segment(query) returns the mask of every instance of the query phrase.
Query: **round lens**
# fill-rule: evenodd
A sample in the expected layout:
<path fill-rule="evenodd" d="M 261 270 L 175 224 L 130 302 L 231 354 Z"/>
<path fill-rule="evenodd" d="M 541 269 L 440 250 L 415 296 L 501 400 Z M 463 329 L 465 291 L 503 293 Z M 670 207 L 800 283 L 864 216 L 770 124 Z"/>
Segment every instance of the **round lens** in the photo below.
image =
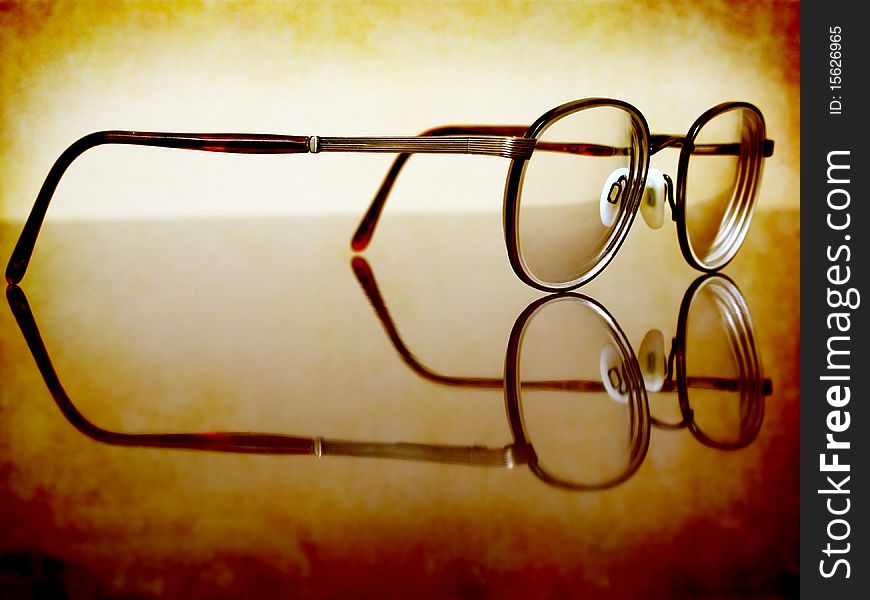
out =
<path fill-rule="evenodd" d="M 517 206 L 517 228 L 520 253 L 527 272 L 542 283 L 556 286 L 576 283 L 595 274 L 599 265 L 603 267 L 615 251 L 634 214 L 640 190 L 640 181 L 645 174 L 645 129 L 636 115 L 621 107 L 602 105 L 584 107 L 555 118 L 539 132 L 535 150 L 525 166 Z"/>
<path fill-rule="evenodd" d="M 649 415 L 636 361 L 624 338 L 604 311 L 597 305 L 581 297 L 569 296 L 547 302 L 534 314 L 526 326 L 519 351 L 518 379 L 519 405 L 524 435 L 535 451 L 537 471 L 558 484 L 590 488 L 606 486 L 624 479 L 640 464 L 647 448 Z"/>
<path fill-rule="evenodd" d="M 694 257 L 703 268 L 716 269 L 725 265 L 736 253 L 748 229 L 761 172 L 762 151 L 765 133 L 763 121 L 757 111 L 744 107 L 736 107 L 718 114 L 705 122 L 697 132 L 685 172 L 685 224 L 687 237 Z"/>
<path fill-rule="evenodd" d="M 760 363 L 747 307 L 738 289 L 727 278 L 715 277 L 704 282 L 694 295 L 687 316 L 685 334 L 686 338 L 685 377 L 686 397 L 692 416 L 692 428 L 702 440 L 718 447 L 740 447 L 752 441 L 760 428 L 763 415 L 763 383 Z"/>

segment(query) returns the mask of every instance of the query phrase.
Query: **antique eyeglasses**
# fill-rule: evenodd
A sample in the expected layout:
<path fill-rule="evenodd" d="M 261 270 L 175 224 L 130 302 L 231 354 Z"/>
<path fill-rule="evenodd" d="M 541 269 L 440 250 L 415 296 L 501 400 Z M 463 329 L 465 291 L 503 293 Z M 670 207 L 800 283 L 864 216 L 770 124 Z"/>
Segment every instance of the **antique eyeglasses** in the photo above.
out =
<path fill-rule="evenodd" d="M 82 434 L 96 441 L 117 446 L 195 450 L 216 452 L 398 459 L 486 467 L 514 468 L 525 465 L 543 482 L 569 491 L 589 491 L 610 488 L 629 479 L 641 465 L 648 449 L 650 419 L 641 373 L 621 330 L 606 310 L 595 301 L 577 294 L 546 295 L 529 305 L 513 326 L 505 360 L 504 394 L 507 419 L 514 441 L 502 447 L 344 440 L 273 433 L 243 432 L 159 433 L 110 431 L 95 424 L 79 411 L 65 389 L 49 355 L 23 290 L 14 284 L 7 287 L 7 300 L 50 393 L 65 419 Z M 589 391 L 578 405 L 576 393 L 566 393 L 563 377 L 526 383 L 521 364 L 529 336 L 540 339 L 539 332 L 552 341 L 547 323 L 555 319 L 562 324 L 570 323 L 584 338 L 572 340 L 575 350 L 582 351 L 584 342 L 607 344 L 616 349 L 610 367 L 622 392 L 621 402 L 613 402 L 598 379 L 597 360 L 579 366 L 571 360 L 560 366 L 581 377 L 570 385 Z M 543 401 L 520 397 L 520 389 L 528 387 L 547 393 Z"/>
<path fill-rule="evenodd" d="M 664 335 L 657 329 L 649 330 L 635 352 L 630 346 L 631 362 L 638 362 L 645 394 L 676 394 L 681 416 L 679 422 L 669 422 L 650 415 L 651 425 L 661 429 L 687 429 L 702 444 L 722 450 L 740 449 L 754 441 L 763 423 L 765 398 L 773 393 L 772 381 L 764 376 L 749 308 L 741 291 L 729 278 L 719 274 L 708 274 L 698 278 L 687 288 L 680 306 L 675 335 L 666 354 Z M 537 359 L 546 364 L 569 353 L 560 347 L 570 332 L 585 345 L 585 356 L 575 356 L 563 378 L 553 376 L 546 378 L 524 375 L 516 385 L 519 398 L 552 406 L 557 393 L 564 394 L 566 401 L 565 415 L 577 411 L 578 407 L 588 415 L 593 400 L 584 400 L 584 394 L 596 394 L 608 404 L 628 402 L 630 396 L 624 366 L 626 361 L 624 349 L 606 337 L 594 336 L 594 328 L 578 331 L 576 319 L 563 314 L 553 330 L 560 333 L 538 338 L 545 340 L 536 348 L 534 343 L 526 345 L 525 365 Z M 399 356 L 420 377 L 434 383 L 462 388 L 499 389 L 507 385 L 503 378 L 448 375 L 432 370 L 408 348 L 389 312 L 369 263 L 359 255 L 351 261 L 353 272 Z M 536 333 L 546 327 L 546 322 L 556 312 L 552 307 L 533 329 Z M 575 377 L 583 363 L 590 365 L 582 378 Z"/>
<path fill-rule="evenodd" d="M 543 291 L 563 291 L 579 287 L 600 273 L 618 251 L 639 209 L 646 223 L 654 228 L 662 226 L 665 203 L 669 204 L 684 257 L 694 268 L 709 272 L 723 268 L 736 254 L 748 230 L 761 177 L 763 158 L 772 156 L 774 143 L 767 139 L 763 116 L 755 106 L 742 102 L 726 102 L 707 111 L 694 122 L 685 135 L 650 134 L 646 120 L 636 108 L 619 100 L 592 98 L 567 103 L 545 113 L 530 126 L 466 125 L 440 127 L 412 137 L 333 137 L 256 134 L 209 134 L 106 131 L 90 134 L 73 143 L 55 162 L 44 182 L 5 270 L 8 284 L 20 282 L 26 272 L 42 223 L 61 177 L 74 160 L 88 149 L 105 144 L 135 145 L 229 153 L 276 154 L 339 152 L 399 153 L 353 237 L 351 247 L 359 252 L 368 246 L 391 188 L 409 156 L 416 153 L 498 155 L 511 160 L 505 187 L 503 211 L 504 232 L 510 264 L 520 280 Z M 650 157 L 664 148 L 678 148 L 680 152 L 676 181 L 649 166 Z"/>

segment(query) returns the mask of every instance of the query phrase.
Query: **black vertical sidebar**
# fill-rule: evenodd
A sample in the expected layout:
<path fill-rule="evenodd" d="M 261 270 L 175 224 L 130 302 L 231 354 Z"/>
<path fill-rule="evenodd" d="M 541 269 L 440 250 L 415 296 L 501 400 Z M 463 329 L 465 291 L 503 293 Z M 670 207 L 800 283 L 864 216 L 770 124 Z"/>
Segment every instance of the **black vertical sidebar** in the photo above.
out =
<path fill-rule="evenodd" d="M 870 227 L 868 184 L 870 180 L 870 129 L 870 102 L 866 82 L 870 60 L 870 32 L 860 2 L 804 2 L 801 6 L 801 482 L 801 596 L 808 598 L 870 598 L 870 566 L 867 483 L 870 478 L 870 415 L 867 410 L 870 368 L 867 314 L 870 309 L 870 290 L 867 286 Z"/>

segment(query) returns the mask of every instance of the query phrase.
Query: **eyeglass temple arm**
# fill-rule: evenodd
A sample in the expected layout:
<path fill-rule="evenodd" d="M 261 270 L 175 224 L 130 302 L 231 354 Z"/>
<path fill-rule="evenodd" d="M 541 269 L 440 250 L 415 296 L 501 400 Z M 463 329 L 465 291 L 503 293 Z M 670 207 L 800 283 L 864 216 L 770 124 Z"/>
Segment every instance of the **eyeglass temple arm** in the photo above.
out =
<path fill-rule="evenodd" d="M 433 371 L 419 361 L 404 343 L 380 293 L 373 271 L 367 261 L 362 256 L 354 256 L 351 261 L 351 265 L 358 282 L 362 288 L 379 319 L 392 344 L 403 360 L 417 375 L 435 383 L 460 387 L 491 389 L 504 389 L 504 378 L 463 377 L 442 375 Z M 521 388 L 526 389 L 549 390 L 563 390 L 577 392 L 606 392 L 606 386 L 601 381 L 571 380 L 521 381 Z"/>
<path fill-rule="evenodd" d="M 61 412 L 69 423 L 84 435 L 93 440 L 115 446 L 194 450 L 233 453 L 285 455 L 328 455 L 399 459 L 443 463 L 488 466 L 511 467 L 525 463 L 525 455 L 512 445 L 501 448 L 492 448 L 476 445 L 471 446 L 406 443 L 380 443 L 333 440 L 276 434 L 245 432 L 167 433 L 123 433 L 106 430 L 89 421 L 75 406 L 62 385 L 54 368 L 23 290 L 16 285 L 9 285 L 6 292 L 7 300 L 45 383 Z"/>
<path fill-rule="evenodd" d="M 392 164 L 356 230 L 351 241 L 351 249 L 358 252 L 365 249 L 369 245 L 379 218 L 382 212 L 387 199 L 404 165 L 411 156 L 411 152 L 405 152 L 398 155 Z M 429 137 L 476 134 L 481 135 L 522 136 L 527 132 L 528 126 L 500 125 L 448 125 L 430 129 L 421 133 L 419 137 Z"/>
<path fill-rule="evenodd" d="M 205 134 L 120 131 L 101 131 L 84 136 L 64 151 L 51 168 L 43 184 L 8 263 L 6 271 L 7 283 L 12 284 L 20 282 L 25 273 L 34 249 L 38 235 L 52 198 L 62 177 L 71 164 L 85 151 L 101 145 L 114 144 L 174 148 L 227 153 L 264 154 L 309 153 L 308 136 L 294 136 L 242 134 Z"/>
<path fill-rule="evenodd" d="M 695 143 L 692 148 L 692 154 L 705 155 L 728 155 L 739 156 L 741 152 L 741 144 L 738 142 L 716 144 L 710 143 L 701 144 Z M 681 147 L 685 144 L 686 140 L 685 136 L 666 134 L 650 134 L 650 153 L 654 154 L 665 148 L 672 147 Z M 762 156 L 768 158 L 772 156 L 774 151 L 774 140 L 767 139 L 763 141 L 762 152 Z"/>
<path fill-rule="evenodd" d="M 367 248 L 371 241 L 378 221 L 388 197 L 403 167 L 413 152 L 403 152 L 396 157 L 359 224 L 351 240 L 351 249 L 358 252 Z M 441 126 L 422 132 L 418 137 L 435 137 L 464 135 L 509 136 L 522 138 L 528 132 L 528 125 L 477 125 L 455 125 Z M 530 140 L 534 150 L 566 153 L 591 156 L 613 156 L 619 149 L 604 145 L 578 142 L 554 142 L 538 140 Z M 530 158 L 531 152 L 528 156 L 516 156 L 508 158 Z"/>
<path fill-rule="evenodd" d="M 448 139 L 432 139 L 413 137 L 378 137 L 332 138 L 313 136 L 291 136 L 264 134 L 242 134 L 220 133 L 216 134 L 119 131 L 103 131 L 87 135 L 72 144 L 55 162 L 45 180 L 10 258 L 6 271 L 6 279 L 9 284 L 19 283 L 24 276 L 35 246 L 37 238 L 52 198 L 63 175 L 76 158 L 89 149 L 102 145 L 113 144 L 173 148 L 225 153 L 260 154 L 287 154 L 329 152 L 405 152 L 477 154 L 521 158 L 530 156 L 536 141 L 513 137 L 477 136 L 455 136 Z"/>

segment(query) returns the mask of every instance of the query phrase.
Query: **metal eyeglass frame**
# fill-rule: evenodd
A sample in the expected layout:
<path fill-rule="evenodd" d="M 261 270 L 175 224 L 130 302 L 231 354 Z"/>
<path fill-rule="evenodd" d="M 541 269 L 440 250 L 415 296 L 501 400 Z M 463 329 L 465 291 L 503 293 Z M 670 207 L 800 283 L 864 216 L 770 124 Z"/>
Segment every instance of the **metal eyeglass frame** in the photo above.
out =
<path fill-rule="evenodd" d="M 651 426 L 665 430 L 687 429 L 701 444 L 721 450 L 733 450 L 746 447 L 755 440 L 763 424 L 765 398 L 773 394 L 772 379 L 764 377 L 749 308 L 741 291 L 731 279 L 721 274 L 706 274 L 695 279 L 686 290 L 680 305 L 676 331 L 665 364 L 665 377 L 659 392 L 676 392 L 682 419 L 676 423 L 668 423 L 650 414 Z M 720 303 L 727 334 L 739 369 L 737 379 L 688 375 L 686 363 L 687 333 L 690 308 L 698 293 L 705 288 L 711 289 Z M 361 256 L 355 256 L 351 262 L 353 272 L 395 350 L 410 369 L 422 378 L 437 384 L 466 388 L 501 389 L 506 385 L 504 378 L 456 376 L 440 374 L 424 364 L 405 344 L 386 305 L 369 262 Z M 705 433 L 695 419 L 688 392 L 692 388 L 740 392 L 741 432 L 735 441 L 718 440 Z M 603 381 L 575 380 L 525 380 L 518 384 L 519 388 L 529 390 L 564 390 L 573 392 L 602 393 L 608 391 Z"/>
<path fill-rule="evenodd" d="M 420 153 L 500 156 L 511 160 L 504 193 L 503 226 L 510 264 L 519 278 L 532 287 L 550 292 L 574 289 L 589 281 L 603 270 L 621 245 L 636 214 L 645 184 L 650 157 L 664 148 L 681 148 L 676 187 L 668 185 L 672 216 L 677 225 L 682 253 L 692 266 L 703 271 L 714 271 L 723 267 L 736 253 L 748 227 L 761 174 L 761 158 L 772 156 L 774 143 L 766 137 L 763 117 L 755 106 L 742 102 L 727 102 L 710 109 L 698 118 L 685 136 L 649 133 L 647 122 L 639 111 L 628 103 L 613 99 L 591 98 L 564 104 L 542 115 L 531 126 L 491 125 L 461 125 L 441 127 L 411 137 L 333 137 L 260 134 L 214 134 L 123 131 L 102 131 L 87 135 L 72 144 L 56 161 L 47 175 L 8 262 L 5 278 L 9 284 L 19 283 L 24 277 L 51 200 L 63 175 L 76 158 L 89 149 L 106 144 L 132 145 L 244 154 L 289 154 L 334 152 L 399 153 L 352 238 L 351 248 L 360 252 L 368 246 L 393 183 L 410 155 Z M 528 269 L 523 258 L 518 225 L 521 184 L 528 161 L 536 150 L 595 156 L 630 155 L 631 164 L 623 211 L 594 267 L 571 281 L 552 283 L 540 280 Z M 705 264 L 692 250 L 685 224 L 685 183 L 689 157 L 693 154 L 743 155 L 748 153 L 749 159 L 739 175 L 740 198 L 732 204 L 726 217 L 734 228 L 729 251 L 714 264 Z M 550 124 L 569 114 L 594 107 L 614 107 L 625 111 L 631 121 L 632 148 L 617 148 L 581 142 L 547 142 L 538 139 Z M 696 135 L 707 122 L 726 111 L 746 108 L 756 121 L 751 144 L 695 144 Z"/>
<path fill-rule="evenodd" d="M 512 331 L 505 360 L 505 407 L 514 442 L 500 448 L 471 445 L 448 445 L 396 442 L 376 442 L 336 440 L 270 433 L 238 432 L 164 433 L 130 433 L 111 431 L 96 425 L 79 411 L 64 388 L 54 367 L 25 294 L 17 284 L 11 284 L 6 289 L 7 300 L 48 390 L 66 420 L 83 435 L 98 442 L 116 446 L 175 449 L 254 454 L 332 456 L 397 459 L 474 466 L 512 468 L 525 465 L 541 480 L 550 485 L 569 491 L 590 491 L 611 488 L 629 479 L 644 461 L 649 443 L 650 418 L 640 371 L 624 335 L 608 312 L 593 300 L 573 293 L 542 297 L 527 307 L 517 320 Z M 629 462 L 623 471 L 609 478 L 589 483 L 564 480 L 551 474 L 541 465 L 523 422 L 519 393 L 519 361 L 522 338 L 528 322 L 548 303 L 572 299 L 594 311 L 609 327 L 623 360 L 620 366 L 631 415 Z"/>

